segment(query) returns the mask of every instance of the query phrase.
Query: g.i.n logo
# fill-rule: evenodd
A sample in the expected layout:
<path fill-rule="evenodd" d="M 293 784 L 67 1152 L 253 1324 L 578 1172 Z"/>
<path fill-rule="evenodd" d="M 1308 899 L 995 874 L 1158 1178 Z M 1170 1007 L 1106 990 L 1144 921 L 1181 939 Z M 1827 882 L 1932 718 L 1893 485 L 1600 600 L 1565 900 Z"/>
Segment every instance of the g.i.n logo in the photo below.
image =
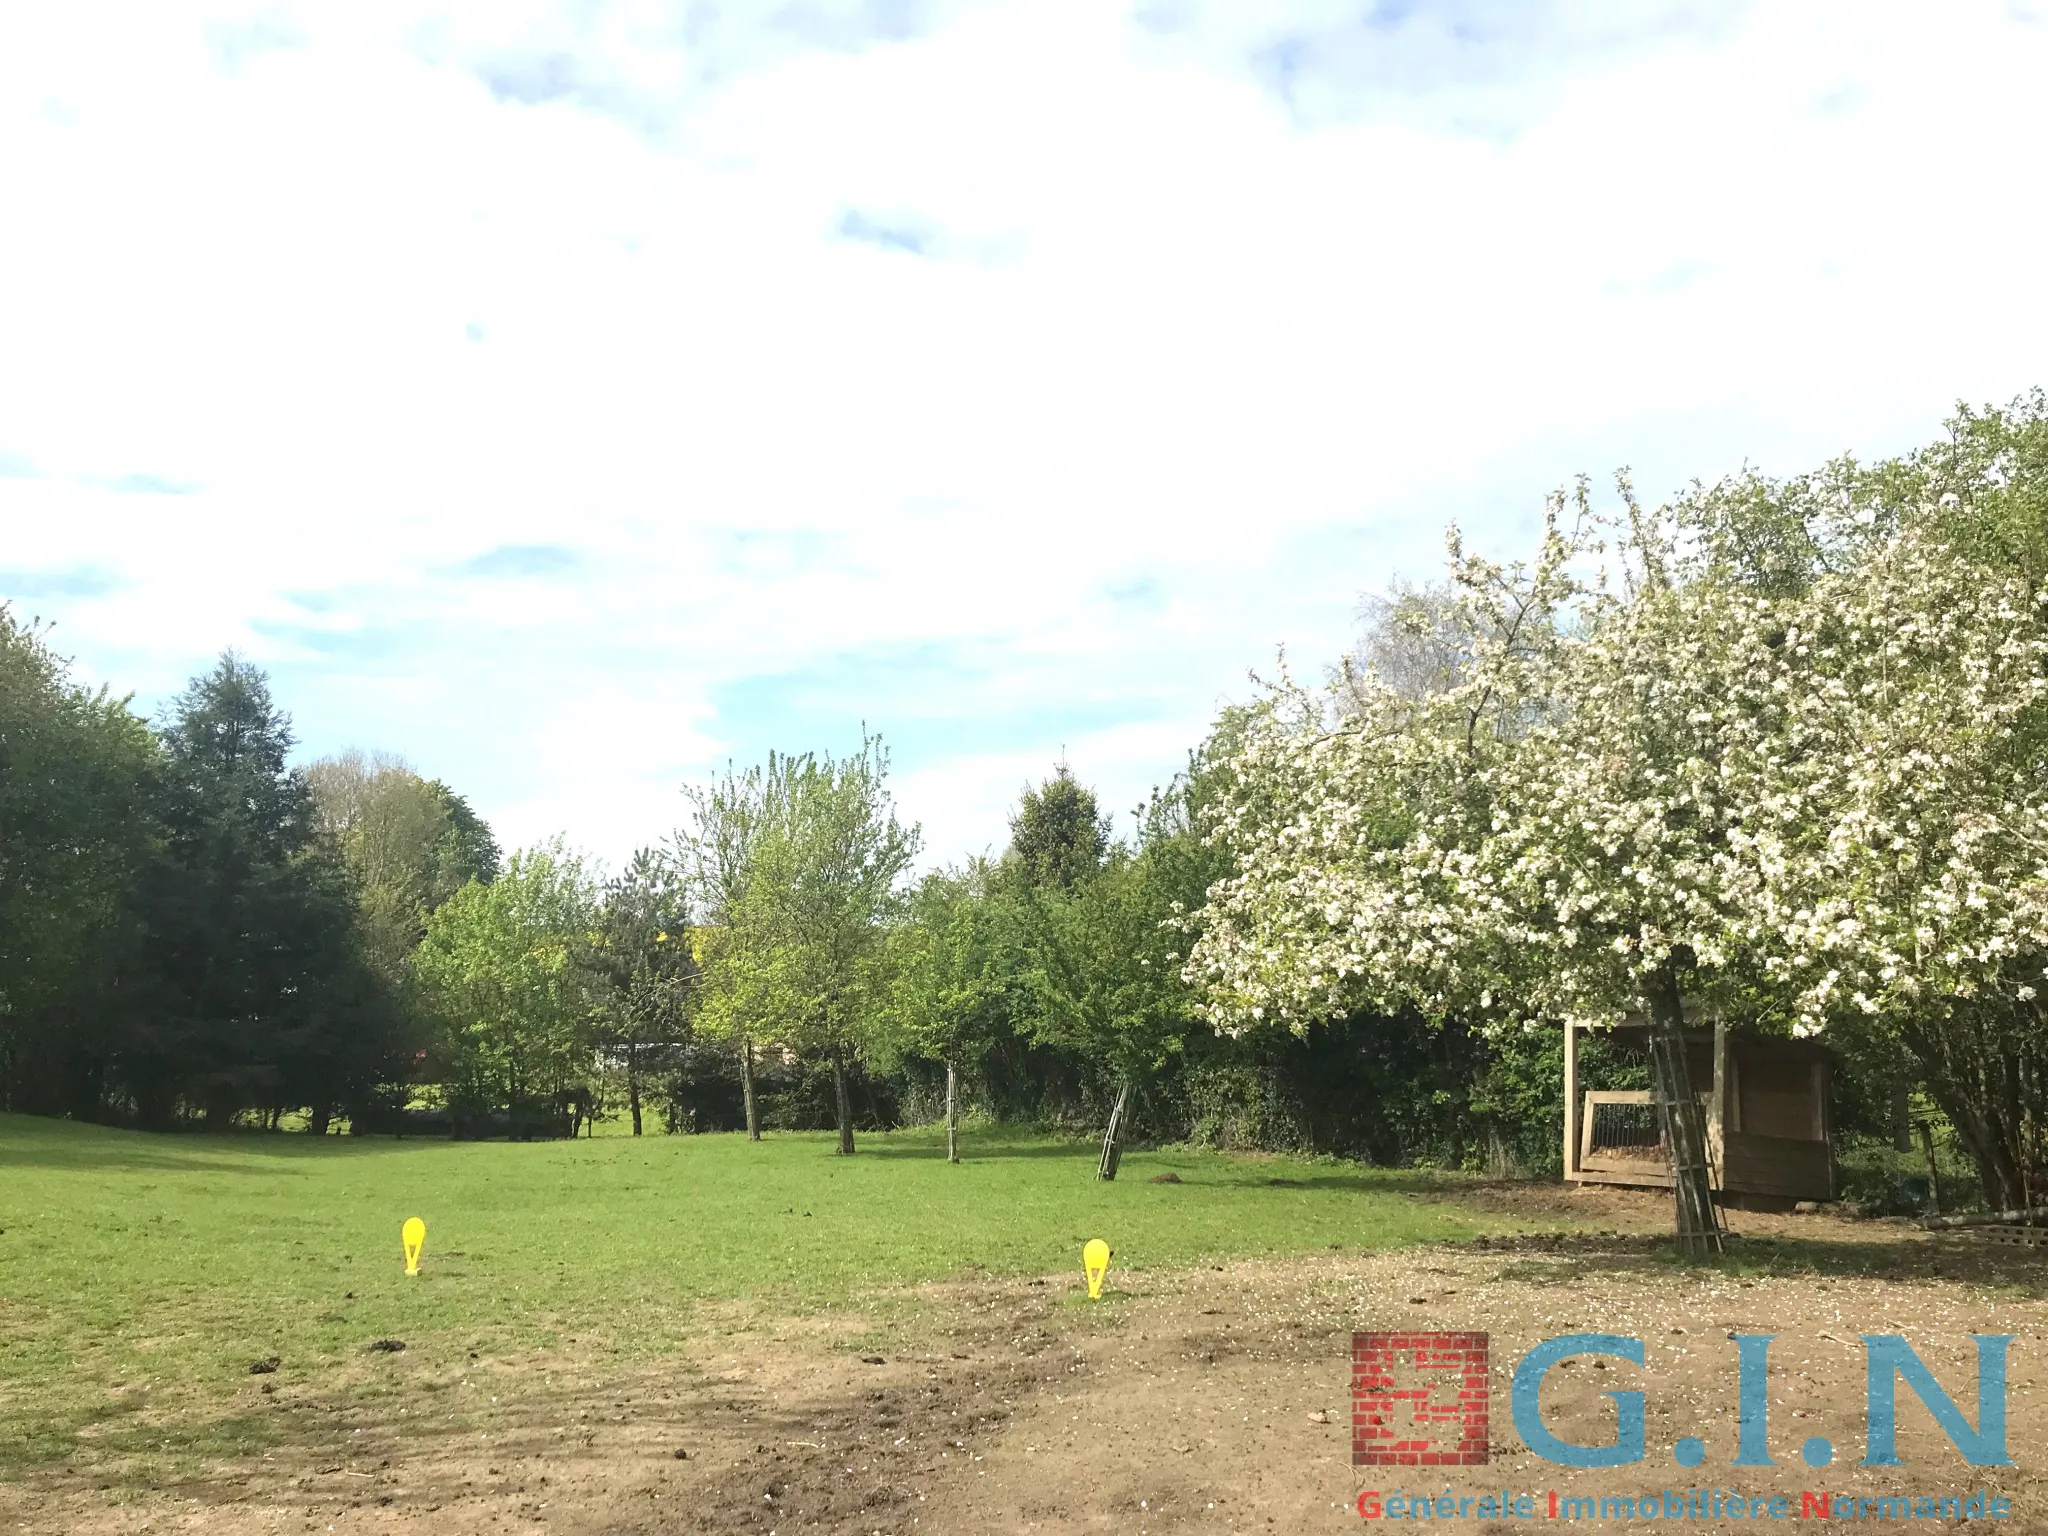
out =
<path fill-rule="evenodd" d="M 1356 1333 L 1353 1342 L 1354 1464 L 1421 1466 L 1480 1465 L 1487 1460 L 1489 1375 L 1486 1334 L 1407 1332 Z M 1970 1466 L 2013 1465 L 2007 1451 L 2007 1354 L 2013 1335 L 1974 1335 L 1977 1381 L 1974 1425 L 1901 1335 L 1861 1335 L 1866 1365 L 1865 1466 L 1897 1466 L 1897 1387 L 1903 1381 Z M 1645 1345 L 1635 1337 L 1583 1332 L 1547 1339 L 1522 1358 L 1512 1376 L 1511 1413 L 1515 1430 L 1532 1452 L 1554 1463 L 1575 1468 L 1617 1467 L 1646 1459 L 1646 1393 L 1635 1390 L 1607 1390 L 1617 1407 L 1617 1431 L 1612 1444 L 1585 1445 L 1563 1440 L 1545 1424 L 1539 1407 L 1543 1383 L 1552 1368 L 1574 1356 L 1605 1356 L 1645 1366 Z M 1737 1451 L 1733 1466 L 1773 1467 L 1768 1422 L 1767 1372 L 1772 1334 L 1732 1335 L 1738 1351 Z M 1837 1454 L 1830 1440 L 1817 1436 L 1805 1440 L 1799 1455 L 1810 1468 L 1830 1465 Z M 1705 1441 L 1689 1435 L 1674 1442 L 1672 1456 L 1681 1466 L 1696 1467 L 1706 1459 Z"/>
<path fill-rule="evenodd" d="M 1862 1465 L 1899 1466 L 1896 1444 L 1896 1388 L 1901 1380 L 1915 1394 L 1950 1441 L 1971 1466 L 2013 1465 L 2007 1451 L 2007 1353 L 2015 1335 L 1973 1335 L 1976 1352 L 1976 1421 L 1974 1427 L 1902 1335 L 1860 1335 L 1866 1359 L 1866 1442 Z M 1568 1444 L 1546 1429 L 1538 1407 L 1542 1381 L 1557 1362 L 1574 1355 L 1605 1355 L 1645 1365 L 1645 1345 L 1636 1338 L 1592 1333 L 1552 1337 L 1529 1352 L 1515 1368 L 1511 1397 L 1514 1428 L 1533 1452 L 1555 1463 L 1580 1468 L 1620 1466 L 1645 1458 L 1645 1394 L 1639 1391 L 1610 1391 L 1618 1411 L 1618 1435 L 1610 1446 Z M 1738 1351 L 1738 1447 L 1732 1465 L 1754 1467 L 1777 1465 L 1769 1450 L 1767 1385 L 1768 1349 L 1777 1334 L 1734 1335 Z M 1810 1468 L 1831 1464 L 1836 1449 L 1825 1437 L 1806 1439 L 1799 1454 Z M 1698 1466 L 1705 1458 L 1705 1442 L 1690 1436 L 1677 1440 L 1672 1452 L 1679 1465 Z"/>

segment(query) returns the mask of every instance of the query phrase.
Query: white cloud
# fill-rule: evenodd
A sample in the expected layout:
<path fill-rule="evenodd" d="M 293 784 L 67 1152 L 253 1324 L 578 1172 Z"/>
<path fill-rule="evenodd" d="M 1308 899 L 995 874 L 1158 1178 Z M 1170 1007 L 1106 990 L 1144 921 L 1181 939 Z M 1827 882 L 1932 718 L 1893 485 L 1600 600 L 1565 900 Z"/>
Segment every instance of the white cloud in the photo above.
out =
<path fill-rule="evenodd" d="M 0 560 L 90 672 L 157 697 L 230 642 L 270 664 L 310 746 L 384 745 L 465 788 L 515 842 L 559 829 L 615 858 L 674 822 L 679 778 L 769 747 L 850 746 L 862 720 L 901 740 L 902 795 L 942 858 L 1002 841 L 1001 806 L 1061 749 L 1119 811 L 1175 768 L 1216 704 L 1283 640 L 1309 659 L 1335 652 L 1360 588 L 1435 564 L 1443 520 L 1510 542 L 1550 484 L 1631 461 L 1648 492 L 1752 458 L 1777 469 L 1926 438 L 1954 398 L 2001 399 L 2039 381 L 2048 317 L 2033 270 L 2046 232 L 2031 159 L 2048 123 L 2048 27 L 2011 7 L 1449 7 L 1354 24 L 1352 8 L 1148 4 L 1137 12 L 1043 0 L 992 7 L 841 5 L 693 32 L 695 8 L 654 5 L 17 8 L 0 24 Z M 570 552 L 535 574 L 461 578 L 455 568 L 508 545 Z"/>

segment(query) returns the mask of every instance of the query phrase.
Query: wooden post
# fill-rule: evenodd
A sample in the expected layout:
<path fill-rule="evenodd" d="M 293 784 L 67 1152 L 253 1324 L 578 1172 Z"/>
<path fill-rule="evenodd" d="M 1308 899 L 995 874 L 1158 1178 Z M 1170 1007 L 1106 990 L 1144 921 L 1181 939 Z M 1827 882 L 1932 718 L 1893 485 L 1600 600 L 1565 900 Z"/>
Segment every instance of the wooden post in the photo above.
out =
<path fill-rule="evenodd" d="M 1834 1199 L 1837 1185 L 1836 1158 L 1832 1135 L 1832 1121 L 1830 1100 L 1831 1080 L 1828 1063 L 1825 1058 L 1817 1058 L 1812 1062 L 1811 1077 L 1814 1106 L 1815 1138 L 1828 1146 L 1828 1199 Z"/>
<path fill-rule="evenodd" d="M 1568 1019 L 1564 1025 L 1564 1063 L 1563 1170 L 1566 1181 L 1572 1181 L 1579 1171 L 1579 1100 L 1577 1046 L 1577 1025 Z"/>
<path fill-rule="evenodd" d="M 1708 1133 L 1708 1152 L 1715 1185 L 1726 1191 L 1725 1141 L 1731 1048 L 1725 1017 L 1717 1010 L 1714 1017 L 1713 1058 L 1709 1102 Z"/>
<path fill-rule="evenodd" d="M 957 1137 L 956 1064 L 949 1058 L 947 1064 L 946 1095 L 946 1114 L 947 1154 L 949 1163 L 957 1164 L 959 1160 Z"/>

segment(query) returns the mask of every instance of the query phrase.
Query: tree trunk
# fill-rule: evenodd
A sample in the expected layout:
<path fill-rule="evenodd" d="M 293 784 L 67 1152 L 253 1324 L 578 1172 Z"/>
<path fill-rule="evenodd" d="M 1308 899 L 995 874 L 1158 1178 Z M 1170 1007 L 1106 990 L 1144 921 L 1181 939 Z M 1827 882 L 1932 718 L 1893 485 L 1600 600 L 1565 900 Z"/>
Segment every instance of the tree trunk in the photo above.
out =
<path fill-rule="evenodd" d="M 641 1137 L 643 1128 L 641 1096 L 637 1060 L 637 1047 L 629 1047 L 627 1061 L 629 1105 L 633 1137 Z"/>
<path fill-rule="evenodd" d="M 745 1124 L 748 1138 L 754 1141 L 760 1141 L 760 1132 L 756 1100 L 751 1039 L 742 1039 L 740 1056 Z"/>
<path fill-rule="evenodd" d="M 1918 1126 L 1928 1174 L 1929 1186 L 1929 1215 L 1939 1216 L 1942 1204 L 1942 1195 L 1939 1170 L 1930 1124 L 1924 1121 Z"/>
<path fill-rule="evenodd" d="M 137 1122 L 142 1129 L 161 1130 L 169 1128 L 173 1104 L 170 1092 L 165 1085 L 169 1074 L 160 1061 L 149 1061 L 142 1064 L 141 1081 L 135 1091 Z"/>
<path fill-rule="evenodd" d="M 310 1109 L 307 1130 L 309 1135 L 324 1136 L 328 1132 L 331 1113 L 330 1107 L 325 1105 L 315 1105 Z"/>
<path fill-rule="evenodd" d="M 946 1110 L 947 1150 L 949 1163 L 957 1164 L 959 1160 L 957 1137 L 956 1070 L 954 1062 L 949 1059 L 947 1065 Z"/>
<path fill-rule="evenodd" d="M 832 1056 L 835 1082 L 839 1155 L 852 1155 L 855 1151 L 851 1106 L 844 1051 L 836 1047 Z"/>
<path fill-rule="evenodd" d="M 2026 1205 L 2028 1148 L 2022 1131 L 2030 1108 L 2048 1100 L 2048 1092 L 2026 1092 L 2033 1074 L 2021 1070 L 2020 1054 L 2028 1028 L 2014 1019 L 1988 1018 L 1959 1010 L 1940 1020 L 1908 1019 L 1902 1030 L 1904 1041 L 1917 1059 L 1927 1091 L 1946 1115 L 1959 1141 L 1977 1165 L 1986 1206 L 1996 1210 Z"/>
<path fill-rule="evenodd" d="M 1127 1081 L 1121 1084 L 1104 1133 L 1098 1176 L 1105 1181 L 1112 1181 L 1116 1178 L 1121 1156 L 1123 1127 L 1130 1094 L 1130 1085 Z"/>
<path fill-rule="evenodd" d="M 1655 1088 L 1666 1143 L 1672 1157 L 1678 1248 L 1687 1256 L 1705 1256 L 1722 1252 L 1722 1229 L 1713 1199 L 1704 1120 L 1690 1077 L 1683 1034 L 1683 1004 L 1674 966 L 1668 961 L 1645 981 L 1645 1001 L 1648 1007 Z"/>

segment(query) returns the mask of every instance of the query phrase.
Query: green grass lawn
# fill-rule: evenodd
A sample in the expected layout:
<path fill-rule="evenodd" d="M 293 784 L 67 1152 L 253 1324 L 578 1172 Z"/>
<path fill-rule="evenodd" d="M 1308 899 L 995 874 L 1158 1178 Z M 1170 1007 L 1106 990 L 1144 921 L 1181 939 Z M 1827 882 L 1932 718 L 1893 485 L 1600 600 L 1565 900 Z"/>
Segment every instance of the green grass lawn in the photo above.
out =
<path fill-rule="evenodd" d="M 655 1357 L 704 1324 L 701 1303 L 742 1299 L 769 1315 L 868 1304 L 920 1281 L 970 1274 L 1078 1273 L 1082 1242 L 1101 1235 L 1114 1247 L 1116 1276 L 1234 1256 L 1380 1246 L 1512 1227 L 1444 1200 L 1456 1182 L 1344 1165 L 1169 1150 L 1129 1154 L 1114 1185 L 1095 1180 L 1093 1146 L 1010 1131 L 970 1131 L 959 1167 L 944 1162 L 941 1138 L 927 1130 L 863 1136 L 857 1157 L 836 1158 L 830 1135 L 655 1137 L 516 1144 L 277 1136 L 159 1136 L 0 1115 L 0 1474 L 69 1454 L 82 1440 L 109 1449 L 155 1439 L 172 1420 L 188 1438 L 213 1421 L 234 1444 L 230 1405 L 247 1397 L 250 1361 L 281 1357 L 280 1381 L 348 1389 L 370 1342 L 387 1336 L 448 1362 L 574 1345 L 578 1356 Z M 404 1278 L 398 1229 L 413 1214 L 428 1226 L 421 1276 Z"/>

